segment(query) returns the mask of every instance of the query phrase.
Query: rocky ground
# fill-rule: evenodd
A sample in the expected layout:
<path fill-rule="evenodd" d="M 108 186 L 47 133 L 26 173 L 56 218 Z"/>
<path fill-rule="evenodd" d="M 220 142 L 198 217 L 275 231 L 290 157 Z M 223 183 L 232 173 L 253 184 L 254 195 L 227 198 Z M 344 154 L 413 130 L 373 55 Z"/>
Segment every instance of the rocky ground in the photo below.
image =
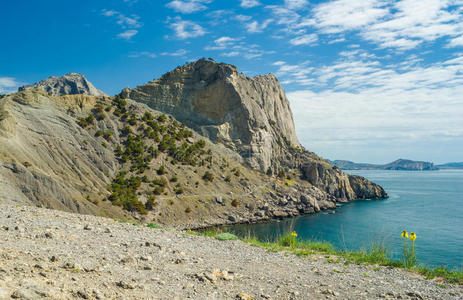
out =
<path fill-rule="evenodd" d="M 213 238 L 200 237 L 173 230 L 156 229 L 118 222 L 111 219 L 24 206 L 0 206 L 0 299 L 80 299 L 313 299 L 463 299 L 463 287 L 427 280 L 418 275 L 403 270 L 384 267 L 349 265 L 328 262 L 327 258 L 321 255 L 304 258 L 282 252 L 274 253 L 253 247 L 241 241 L 220 241 Z"/>

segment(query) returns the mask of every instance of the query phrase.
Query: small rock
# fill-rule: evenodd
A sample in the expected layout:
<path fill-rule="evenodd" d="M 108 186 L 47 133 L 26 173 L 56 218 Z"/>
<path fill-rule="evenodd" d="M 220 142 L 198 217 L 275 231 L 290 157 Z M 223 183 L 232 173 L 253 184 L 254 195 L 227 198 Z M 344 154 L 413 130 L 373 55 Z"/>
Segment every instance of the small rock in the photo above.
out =
<path fill-rule="evenodd" d="M 236 298 L 240 300 L 251 300 L 253 299 L 250 295 L 243 293 L 241 293 L 237 295 Z"/>
<path fill-rule="evenodd" d="M 416 292 L 410 292 L 406 294 L 408 295 L 406 296 L 408 296 L 412 299 L 423 299 L 423 297 L 420 293 Z"/>
<path fill-rule="evenodd" d="M 84 230 L 92 230 L 92 227 L 88 224 L 87 223 L 84 227 Z"/>
<path fill-rule="evenodd" d="M 205 272 L 204 276 L 206 279 L 213 283 L 215 283 L 217 280 L 217 278 L 214 274 L 206 273 Z"/>
<path fill-rule="evenodd" d="M 124 289 L 134 289 L 134 286 L 127 282 L 123 281 L 118 281 L 120 282 L 116 282 L 116 286 L 120 287 Z"/>
<path fill-rule="evenodd" d="M 120 262 L 125 264 L 132 263 L 134 262 L 134 258 L 132 256 L 128 255 L 124 257 L 123 257 Z"/>
<path fill-rule="evenodd" d="M 236 220 L 237 220 L 235 216 L 230 215 L 229 217 L 228 215 L 228 220 L 232 222 L 236 222 Z"/>
<path fill-rule="evenodd" d="M 152 261 L 152 257 L 150 256 L 140 256 L 139 259 L 143 261 Z"/>
<path fill-rule="evenodd" d="M 85 299 L 89 299 L 90 297 L 88 293 L 84 290 L 79 290 L 77 293 L 77 295 L 81 298 Z"/>
<path fill-rule="evenodd" d="M 338 294 L 334 291 L 330 289 L 327 289 L 323 291 L 322 294 L 329 295 L 337 296 Z"/>

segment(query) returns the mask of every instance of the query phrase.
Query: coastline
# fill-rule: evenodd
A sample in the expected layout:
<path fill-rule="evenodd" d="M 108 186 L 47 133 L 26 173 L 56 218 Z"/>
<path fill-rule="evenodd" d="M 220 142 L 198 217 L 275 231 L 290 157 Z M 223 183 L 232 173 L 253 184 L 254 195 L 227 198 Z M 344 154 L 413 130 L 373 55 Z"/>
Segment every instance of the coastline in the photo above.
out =
<path fill-rule="evenodd" d="M 428 298 L 435 299 L 449 299 L 463 296 L 463 287 L 436 280 L 427 280 L 423 276 L 403 269 L 363 264 L 346 264 L 344 259 L 321 252 L 298 256 L 286 251 L 272 252 L 238 240 L 222 241 L 212 238 L 192 235 L 174 230 L 157 229 L 122 223 L 107 218 L 82 215 L 32 207 L 1 206 L 0 254 L 2 258 L 0 277 L 0 296 L 6 298 L 28 296 L 33 299 L 50 298 L 82 298 L 97 299 L 121 297 L 125 299 L 148 299 L 154 297 L 160 299 L 211 299 L 324 299 L 328 298 L 347 299 L 395 298 L 410 299 Z"/>

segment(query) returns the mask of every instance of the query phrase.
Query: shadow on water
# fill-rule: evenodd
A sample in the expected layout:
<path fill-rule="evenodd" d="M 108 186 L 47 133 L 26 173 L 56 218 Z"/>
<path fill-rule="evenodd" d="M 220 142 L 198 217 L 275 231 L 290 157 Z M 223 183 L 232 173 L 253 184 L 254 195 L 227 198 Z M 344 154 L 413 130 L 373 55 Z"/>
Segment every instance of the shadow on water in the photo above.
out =
<path fill-rule="evenodd" d="M 463 171 L 446 171 L 410 172 L 374 170 L 351 171 L 351 173 L 364 176 L 380 184 L 388 191 L 390 198 L 383 200 L 360 200 L 340 205 L 336 211 L 325 211 L 315 214 L 258 224 L 241 224 L 223 228 L 242 237 L 256 237 L 262 241 L 274 241 L 280 236 L 293 230 L 297 232 L 299 238 L 320 241 L 327 241 L 333 244 L 338 250 L 356 250 L 369 247 L 373 243 L 383 243 L 387 245 L 393 258 L 400 259 L 402 241 L 400 235 L 403 229 L 417 233 L 417 254 L 421 263 L 430 266 L 439 266 L 443 265 L 455 269 L 461 269 L 463 265 Z"/>

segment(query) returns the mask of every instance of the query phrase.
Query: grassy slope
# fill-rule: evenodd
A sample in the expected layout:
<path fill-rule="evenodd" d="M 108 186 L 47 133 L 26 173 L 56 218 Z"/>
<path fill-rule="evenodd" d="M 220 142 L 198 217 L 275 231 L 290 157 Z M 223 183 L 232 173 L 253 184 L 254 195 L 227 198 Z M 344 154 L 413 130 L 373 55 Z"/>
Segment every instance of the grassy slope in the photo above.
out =
<path fill-rule="evenodd" d="M 273 252 L 282 251 L 286 251 L 301 257 L 307 257 L 311 255 L 325 255 L 329 263 L 338 262 L 343 262 L 346 266 L 352 263 L 359 264 L 376 265 L 403 268 L 423 275 L 428 279 L 439 278 L 448 283 L 463 285 L 463 271 L 449 270 L 445 267 L 435 268 L 434 269 L 417 264 L 413 266 L 406 268 L 403 262 L 398 260 L 392 260 L 389 255 L 387 246 L 380 243 L 373 243 L 368 250 L 348 251 L 342 251 L 338 250 L 330 243 L 321 241 L 299 240 L 289 234 L 284 235 L 275 242 L 263 242 L 254 237 L 249 237 L 241 238 L 241 240 L 250 244 L 253 246 L 263 248 Z M 209 237 L 216 237 L 223 233 L 218 229 L 213 229 L 201 232 L 188 232 L 191 234 L 208 236 Z"/>

